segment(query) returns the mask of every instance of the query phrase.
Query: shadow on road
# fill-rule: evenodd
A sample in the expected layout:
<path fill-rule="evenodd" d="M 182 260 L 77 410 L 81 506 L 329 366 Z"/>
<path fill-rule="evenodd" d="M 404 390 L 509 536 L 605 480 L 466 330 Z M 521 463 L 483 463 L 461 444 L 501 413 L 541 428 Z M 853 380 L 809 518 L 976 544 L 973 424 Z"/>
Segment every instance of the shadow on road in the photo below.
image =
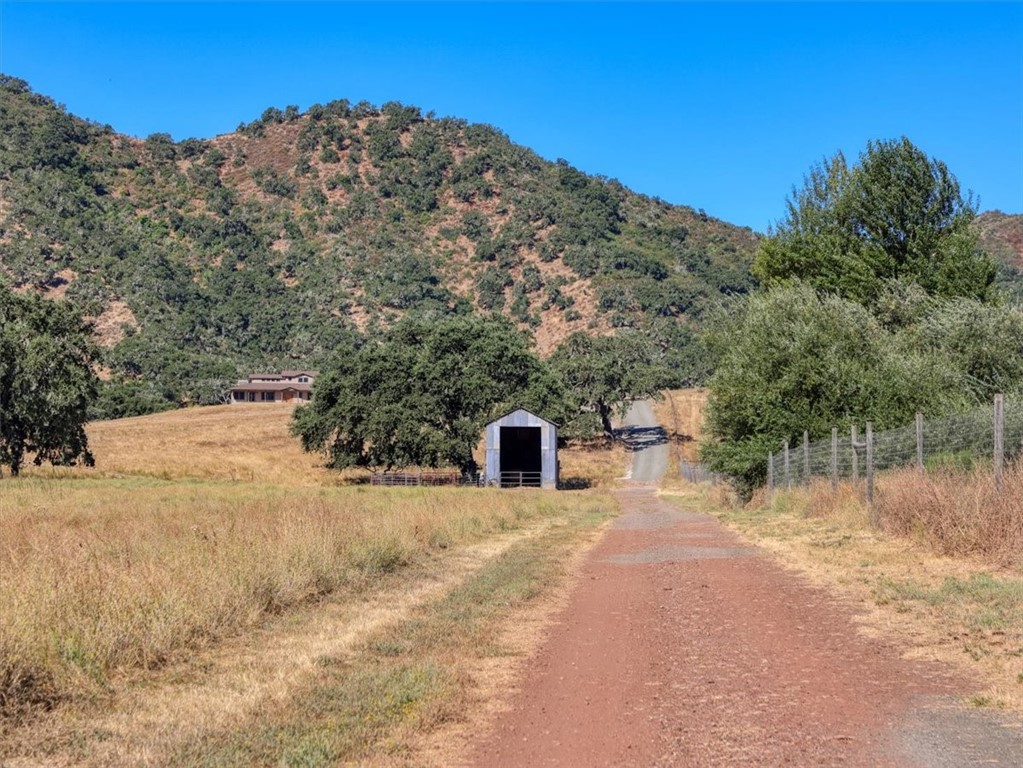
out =
<path fill-rule="evenodd" d="M 640 451 L 653 446 L 664 445 L 668 443 L 668 435 L 665 429 L 659 426 L 652 427 L 632 426 L 625 426 L 615 430 L 615 438 L 620 440 L 627 450 L 631 452 Z"/>

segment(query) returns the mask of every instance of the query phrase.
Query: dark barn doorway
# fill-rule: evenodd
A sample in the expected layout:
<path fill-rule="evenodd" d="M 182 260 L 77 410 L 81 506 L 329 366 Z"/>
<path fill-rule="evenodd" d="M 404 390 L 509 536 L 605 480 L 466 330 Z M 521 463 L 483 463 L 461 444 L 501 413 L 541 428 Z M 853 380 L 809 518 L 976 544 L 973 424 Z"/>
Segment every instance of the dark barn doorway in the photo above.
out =
<path fill-rule="evenodd" d="M 500 427 L 501 456 L 500 460 L 501 486 L 522 486 L 541 487 L 542 480 L 541 427 Z"/>

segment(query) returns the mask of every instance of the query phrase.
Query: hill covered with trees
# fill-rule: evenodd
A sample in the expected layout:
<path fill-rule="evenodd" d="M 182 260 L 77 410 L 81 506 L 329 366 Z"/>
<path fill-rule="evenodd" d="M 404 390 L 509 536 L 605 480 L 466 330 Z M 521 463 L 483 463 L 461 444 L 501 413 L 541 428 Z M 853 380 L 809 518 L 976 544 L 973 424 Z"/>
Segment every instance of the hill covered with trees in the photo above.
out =
<path fill-rule="evenodd" d="M 584 174 L 563 161 L 548 162 L 489 126 L 422 114 L 417 107 L 336 101 L 300 112 L 296 107 L 272 108 L 227 136 L 176 142 L 162 133 L 140 140 L 72 115 L 18 79 L 0 76 L 0 283 L 72 300 L 94 319 L 108 383 L 103 411 L 111 415 L 150 410 L 181 402 L 214 402 L 237 373 L 253 368 L 316 366 L 355 336 L 378 334 L 406 314 L 444 315 L 500 313 L 532 333 L 539 351 L 548 353 L 575 331 L 604 332 L 613 328 L 638 328 L 656 342 L 680 381 L 701 379 L 707 371 L 693 333 L 705 311 L 723 294 L 747 292 L 754 283 L 749 270 L 759 236 L 697 211 L 633 193 L 614 180 Z"/>

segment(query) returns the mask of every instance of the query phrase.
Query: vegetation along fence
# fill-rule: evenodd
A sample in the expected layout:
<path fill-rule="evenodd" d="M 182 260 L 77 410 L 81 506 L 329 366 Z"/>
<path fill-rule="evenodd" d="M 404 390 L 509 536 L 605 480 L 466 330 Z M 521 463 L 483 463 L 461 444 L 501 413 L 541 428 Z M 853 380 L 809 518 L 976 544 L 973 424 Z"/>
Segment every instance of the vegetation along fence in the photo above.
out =
<path fill-rule="evenodd" d="M 994 481 L 1000 487 L 1004 462 L 1023 455 L 1023 401 L 1006 399 L 1001 395 L 995 395 L 993 406 L 937 419 L 927 419 L 918 413 L 914 424 L 875 433 L 869 420 L 861 429 L 854 425 L 847 434 L 839 434 L 838 428 L 833 428 L 830 438 L 811 442 L 805 431 L 801 445 L 784 444 L 779 452 L 767 456 L 767 483 L 769 488 L 808 485 L 812 476 L 830 477 L 834 488 L 841 479 L 848 479 L 857 485 L 862 482 L 867 501 L 873 502 L 874 471 L 916 465 L 921 471 L 947 466 L 969 469 L 979 462 L 990 462 Z"/>
<path fill-rule="evenodd" d="M 708 482 L 715 485 L 724 480 L 723 476 L 712 471 L 703 464 L 689 461 L 685 459 L 680 459 L 680 469 L 681 477 L 687 481 L 693 483 L 699 483 Z"/>

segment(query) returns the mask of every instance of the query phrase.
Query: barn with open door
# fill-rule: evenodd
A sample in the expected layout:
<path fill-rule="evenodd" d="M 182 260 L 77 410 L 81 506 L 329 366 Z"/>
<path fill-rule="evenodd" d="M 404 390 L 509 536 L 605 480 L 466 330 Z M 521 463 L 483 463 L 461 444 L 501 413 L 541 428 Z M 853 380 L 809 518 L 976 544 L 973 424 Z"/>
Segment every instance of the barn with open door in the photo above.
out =
<path fill-rule="evenodd" d="M 517 409 L 491 422 L 486 429 L 486 476 L 489 482 L 502 487 L 538 487 L 554 489 L 558 484 L 557 425 L 523 409 Z"/>

